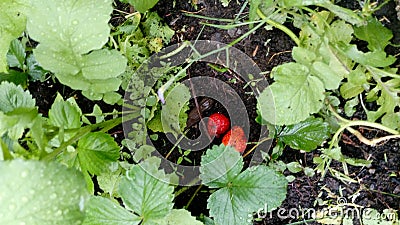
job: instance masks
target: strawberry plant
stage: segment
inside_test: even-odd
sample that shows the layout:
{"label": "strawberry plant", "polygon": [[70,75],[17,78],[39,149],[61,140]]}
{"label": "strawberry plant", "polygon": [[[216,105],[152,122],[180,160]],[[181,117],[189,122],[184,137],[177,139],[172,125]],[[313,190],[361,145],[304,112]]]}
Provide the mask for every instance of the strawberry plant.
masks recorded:
{"label": "strawberry plant", "polygon": [[243,171],[243,160],[239,152],[228,146],[220,145],[208,150],[201,160],[202,166],[200,170],[202,182],[207,186],[214,189],[219,189],[209,196],[207,207],[210,209],[210,216],[214,217],[215,224],[252,224],[253,213],[267,204],[270,210],[281,205],[286,196],[287,181],[285,177],[269,167],[262,165],[251,167]]}

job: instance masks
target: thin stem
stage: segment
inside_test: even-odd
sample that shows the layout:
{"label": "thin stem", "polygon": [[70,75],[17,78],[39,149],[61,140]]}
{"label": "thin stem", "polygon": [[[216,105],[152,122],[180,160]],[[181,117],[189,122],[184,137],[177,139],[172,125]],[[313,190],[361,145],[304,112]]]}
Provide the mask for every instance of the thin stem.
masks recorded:
{"label": "thin stem", "polygon": [[121,123],[122,123],[122,118],[116,118],[111,120],[105,121],[101,123],[90,125],[80,128],[76,134],[71,138],[68,141],[64,142],[57,148],[52,152],[44,156],[41,156],[43,161],[49,161],[51,160],[63,151],[70,145],[74,144],[76,142],[81,138],[87,134],[99,128],[104,127],[101,131],[105,132]]}
{"label": "thin stem", "polygon": [[188,208],[194,199],[197,194],[201,189],[203,185],[199,185],[194,194],[193,194],[188,202],[184,208],[187,209],[188,209]]}
{"label": "thin stem", "polygon": [[187,186],[183,187],[174,193],[175,197],[176,198],[183,193],[189,189],[195,184],[199,181],[201,180],[199,179],[201,178],[197,177],[195,178],[191,181],[190,182]]}
{"label": "thin stem", "polygon": [[230,47],[236,44],[254,32],[266,23],[264,22],[267,22],[267,20],[263,19],[263,21],[261,22],[256,26],[238,38],[227,45]]}
{"label": "thin stem", "polygon": [[257,12],[258,16],[264,20],[269,24],[273,26],[287,34],[296,44],[298,47],[300,44],[300,39],[288,28],[287,27],[272,20],[267,18],[264,14],[260,9],[257,9]]}
{"label": "thin stem", "polygon": [[173,151],[179,144],[183,139],[184,138],[186,133],[188,132],[186,131],[185,133],[181,135],[179,139],[178,139],[174,145],[170,150],[165,157],[165,159],[169,159],[168,158],[171,154]]}
{"label": "thin stem", "polygon": [[244,158],[250,154],[252,152],[261,144],[266,141],[271,140],[271,139],[272,138],[268,137],[261,140],[262,141],[256,142],[258,143],[254,146],[247,152],[242,156]]}
{"label": "thin stem", "polygon": [[204,16],[195,14],[185,13],[184,14],[185,16],[198,18],[200,19],[204,19],[213,21],[228,22],[234,22],[234,20],[233,19],[217,18]]}

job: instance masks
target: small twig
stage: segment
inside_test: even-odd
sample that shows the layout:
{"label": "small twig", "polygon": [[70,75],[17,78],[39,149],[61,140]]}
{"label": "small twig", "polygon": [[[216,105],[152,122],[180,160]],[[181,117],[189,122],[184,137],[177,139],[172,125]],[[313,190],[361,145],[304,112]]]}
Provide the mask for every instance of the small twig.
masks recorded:
{"label": "small twig", "polygon": [[279,56],[279,55],[292,52],[291,50],[285,50],[287,51],[283,51],[275,53],[274,53],[268,61],[269,64],[273,59],[275,56]]}
{"label": "small twig", "polygon": [[[199,105],[197,100],[196,95],[193,84],[190,78],[191,78],[190,76],[190,72],[188,71],[187,73],[189,77],[189,81],[192,93],[192,95],[194,98],[196,109],[200,119],[200,122],[204,125],[202,126],[206,127],[206,125],[203,119],[201,114]],[[208,133],[209,132],[206,132],[210,142],[212,141],[212,139]]]}
{"label": "small twig", "polygon": [[254,146],[242,156],[244,158],[250,154],[252,152],[261,144],[266,141],[271,140],[271,139],[272,138],[268,137],[261,140],[262,141],[256,142],[258,143]]}

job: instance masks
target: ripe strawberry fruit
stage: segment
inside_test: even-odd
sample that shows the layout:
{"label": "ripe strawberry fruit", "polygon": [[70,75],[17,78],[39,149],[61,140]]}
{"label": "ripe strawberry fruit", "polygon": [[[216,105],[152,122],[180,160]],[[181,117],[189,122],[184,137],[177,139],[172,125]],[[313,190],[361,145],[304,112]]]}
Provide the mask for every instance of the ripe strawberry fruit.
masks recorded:
{"label": "ripe strawberry fruit", "polygon": [[242,128],[238,126],[234,126],[228,133],[226,133],[222,140],[222,142],[225,146],[229,146],[227,145],[234,147],[238,152],[242,153],[245,151],[247,142],[247,139],[244,132]]}
{"label": "ripe strawberry fruit", "polygon": [[210,136],[214,136],[218,137],[222,134],[223,134],[228,130],[230,126],[230,122],[228,118],[222,114],[220,113],[213,113],[209,118],[207,126],[208,132]]}

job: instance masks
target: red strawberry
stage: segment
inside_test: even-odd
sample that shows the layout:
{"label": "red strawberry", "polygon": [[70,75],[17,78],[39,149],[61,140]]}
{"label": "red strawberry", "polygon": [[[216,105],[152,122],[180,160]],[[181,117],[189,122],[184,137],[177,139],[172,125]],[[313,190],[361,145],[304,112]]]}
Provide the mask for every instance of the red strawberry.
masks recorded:
{"label": "red strawberry", "polygon": [[228,145],[234,147],[238,152],[242,153],[245,151],[247,142],[247,139],[244,132],[242,128],[238,126],[234,126],[228,133],[226,133],[222,140],[222,143],[226,146]]}
{"label": "red strawberry", "polygon": [[213,113],[209,118],[207,126],[208,132],[210,136],[214,136],[218,137],[222,134],[226,132],[229,128],[230,126],[230,122],[228,118],[222,114],[220,113]]}

